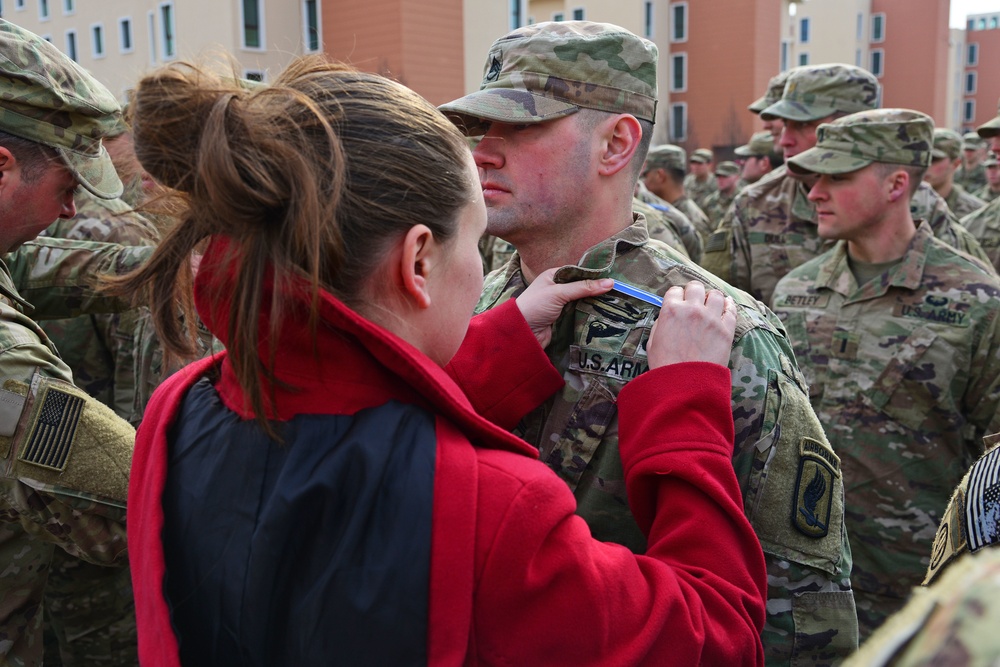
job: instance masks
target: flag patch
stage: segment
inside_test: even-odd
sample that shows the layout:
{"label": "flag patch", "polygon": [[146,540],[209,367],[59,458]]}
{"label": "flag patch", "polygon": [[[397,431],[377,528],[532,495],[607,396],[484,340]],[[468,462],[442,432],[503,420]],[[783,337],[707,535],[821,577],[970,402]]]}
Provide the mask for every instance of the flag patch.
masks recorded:
{"label": "flag patch", "polygon": [[994,448],[975,463],[970,471],[966,499],[965,513],[967,534],[970,551],[975,552],[984,547],[1000,541],[1000,449]]}
{"label": "flag patch", "polygon": [[60,471],[64,470],[72,448],[73,441],[85,404],[85,399],[50,386],[46,386],[39,400],[40,404],[26,438],[26,442],[19,457],[21,461]]}

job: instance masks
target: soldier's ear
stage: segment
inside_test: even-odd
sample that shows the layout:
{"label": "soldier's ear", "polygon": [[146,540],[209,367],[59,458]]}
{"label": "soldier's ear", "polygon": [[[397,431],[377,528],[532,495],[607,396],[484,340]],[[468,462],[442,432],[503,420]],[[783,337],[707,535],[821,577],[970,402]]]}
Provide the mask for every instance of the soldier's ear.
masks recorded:
{"label": "soldier's ear", "polygon": [[5,146],[0,146],[0,190],[8,183],[9,177],[9,173],[13,170],[17,163],[16,159],[10,151]]}
{"label": "soldier's ear", "polygon": [[601,145],[601,150],[598,163],[598,173],[603,176],[610,176],[618,173],[628,167],[635,155],[642,138],[642,128],[637,119],[629,114],[619,114],[608,121]]}
{"label": "soldier's ear", "polygon": [[910,177],[908,172],[902,169],[897,169],[888,176],[889,198],[889,202],[895,202],[902,198],[909,202],[909,193]]}

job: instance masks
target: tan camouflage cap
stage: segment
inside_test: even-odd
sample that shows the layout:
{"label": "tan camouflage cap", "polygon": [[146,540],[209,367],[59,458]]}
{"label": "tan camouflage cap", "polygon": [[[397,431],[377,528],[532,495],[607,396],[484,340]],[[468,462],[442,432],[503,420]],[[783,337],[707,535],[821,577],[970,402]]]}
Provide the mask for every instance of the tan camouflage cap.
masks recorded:
{"label": "tan camouflage cap", "polygon": [[961,154],[963,139],[957,132],[944,128],[937,128],[934,130],[933,141],[932,159],[936,159],[947,158],[951,160],[955,160],[959,158]]}
{"label": "tan camouflage cap", "polygon": [[716,166],[714,173],[717,176],[729,176],[738,175],[741,171],[739,166],[735,163],[731,161],[723,161]]}
{"label": "tan camouflage cap", "polygon": [[963,150],[975,150],[985,146],[985,141],[975,130],[970,132],[966,132],[963,136]]}
{"label": "tan camouflage cap", "polygon": [[762,131],[753,134],[748,144],[738,147],[734,150],[735,154],[742,157],[750,157],[748,156],[760,157],[769,155],[775,152],[774,143],[774,138],[769,131]]}
{"label": "tan camouflage cap", "polygon": [[0,20],[0,129],[10,134],[54,148],[82,186],[99,198],[110,199],[119,196],[124,189],[102,142],[102,138],[113,132],[121,116],[119,104],[112,94],[93,77],[44,39],[7,21]]}
{"label": "tan camouflage cap", "polygon": [[1000,156],[995,152],[991,151],[987,153],[986,157],[983,162],[984,167],[991,167],[1000,164]]}
{"label": "tan camouflage cap", "polygon": [[770,79],[765,95],[752,102],[747,108],[753,113],[758,114],[781,99],[785,84],[792,69],[778,74]]}
{"label": "tan camouflage cap", "polygon": [[848,173],[865,167],[875,162],[927,167],[931,160],[934,124],[930,117],[920,112],[904,109],[879,109],[852,114],[819,126],[816,146],[788,159],[788,166],[792,172],[800,175],[810,173],[831,174]]}
{"label": "tan camouflage cap", "polygon": [[689,159],[690,161],[702,164],[706,164],[711,162],[715,159],[712,152],[710,149],[700,148],[693,151]]}
{"label": "tan camouflage cap", "polygon": [[656,168],[660,167],[665,168],[686,171],[686,151],[682,147],[670,144],[665,144],[653,147],[648,151],[646,163],[647,168]]}
{"label": "tan camouflage cap", "polygon": [[517,29],[494,42],[487,56],[483,80],[479,91],[438,107],[466,134],[483,133],[486,121],[521,124],[544,122],[564,117],[584,108],[631,114],[640,119],[654,122],[657,96],[656,79],[657,46],[616,25],[583,21],[544,22]]}
{"label": "tan camouflage cap", "polygon": [[1000,101],[998,101],[998,107],[997,116],[977,128],[978,135],[983,138],[990,138],[1000,134]]}
{"label": "tan camouflage cap", "polygon": [[853,113],[877,108],[880,104],[880,86],[877,80],[870,72],[858,67],[841,64],[825,64],[797,68],[791,71],[787,80],[780,100],[763,110],[760,115],[765,121],[777,118],[806,122],[822,119],[837,113]]}

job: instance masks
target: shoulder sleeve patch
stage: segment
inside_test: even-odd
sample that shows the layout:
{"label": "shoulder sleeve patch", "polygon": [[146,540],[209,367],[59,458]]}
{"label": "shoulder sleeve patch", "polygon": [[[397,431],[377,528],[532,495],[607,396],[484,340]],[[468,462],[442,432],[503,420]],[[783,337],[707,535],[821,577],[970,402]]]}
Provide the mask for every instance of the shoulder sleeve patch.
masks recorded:
{"label": "shoulder sleeve patch", "polygon": [[24,462],[59,471],[64,470],[71,451],[84,406],[84,399],[51,385],[42,387],[42,394],[36,402],[34,413],[31,418],[19,459]]}

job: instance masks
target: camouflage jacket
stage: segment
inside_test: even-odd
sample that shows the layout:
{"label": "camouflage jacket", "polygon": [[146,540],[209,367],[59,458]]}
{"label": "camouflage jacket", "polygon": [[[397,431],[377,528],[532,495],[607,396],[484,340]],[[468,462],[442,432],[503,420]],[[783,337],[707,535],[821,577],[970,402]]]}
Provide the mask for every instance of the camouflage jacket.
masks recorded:
{"label": "camouflage jacket", "polygon": [[977,240],[982,247],[995,270],[1000,271],[1000,197],[990,202],[985,206],[961,219],[961,223]]}
{"label": "camouflage jacket", "polygon": [[709,221],[709,225],[713,232],[722,221],[729,208],[740,190],[734,189],[730,195],[726,195],[720,189],[708,196],[702,208]]}
{"label": "camouflage jacket", "polygon": [[[131,310],[120,313],[82,315],[74,318],[41,321],[40,325],[54,342],[63,359],[72,368],[75,384],[111,408],[122,418],[129,419],[133,410],[135,391],[134,347],[136,312]],[[73,219],[56,221],[43,234],[49,237],[109,242],[132,246],[153,245],[158,237],[155,227],[120,200],[98,200],[85,192],[77,196],[77,214]]]}
{"label": "camouflage jacket", "polygon": [[[844,658],[856,645],[856,616],[849,578],[852,558],[842,523],[842,484],[836,459],[811,408],[784,332],[773,314],[753,299],[707,274],[663,245],[649,239],[641,218],[629,227],[587,251],[578,265],[560,268],[556,280],[611,277],[660,295],[671,286],[699,280],[732,296],[739,305],[739,320],[731,360],[736,438],[733,461],[744,495],[745,511],[761,541],[768,562],[769,580],[768,618],[762,635],[768,664],[830,664]],[[540,457],[574,490],[579,511],[597,539],[619,543],[641,553],[646,542],[629,511],[618,447],[616,396],[629,380],[648,370],[644,346],[658,310],[643,301],[613,293],[572,303],[556,323],[547,354],[566,379],[565,388],[522,421],[514,432],[540,449]],[[526,287],[517,253],[505,268],[488,276],[478,308],[481,312],[518,295]],[[825,492],[807,509],[795,488],[798,477],[818,473],[828,482]],[[812,523],[800,508],[823,516]]]}
{"label": "camouflage jacket", "polygon": [[[703,266],[720,277],[764,302],[769,304],[776,283],[792,269],[829,250],[834,243],[819,238],[814,206],[807,200],[808,188],[804,182],[791,176],[783,165],[738,194],[723,221],[706,244]],[[986,262],[989,258],[966,231],[958,228],[957,222],[940,197],[926,183],[922,183],[911,201],[911,209],[914,219],[928,219],[935,235],[953,246]]]}
{"label": "camouflage jacket", "polygon": [[1000,278],[934,237],[928,224],[921,223],[904,258],[880,277],[858,286],[847,262],[846,242],[839,242],[832,250],[791,271],[774,290],[774,309],[785,325],[809,385],[811,402],[842,462],[847,499],[846,514],[854,558],[853,582],[861,621],[865,616],[861,601],[869,593],[877,606],[872,620],[901,605],[912,587],[923,581],[937,525],[954,488],[982,448],[981,437],[1000,428]]}
{"label": "camouflage jacket", "polygon": [[689,196],[685,194],[670,204],[687,217],[698,231],[704,244],[714,230],[708,218],[702,210]]}
{"label": "camouflage jacket", "polygon": [[978,190],[972,193],[975,196],[987,203],[988,203],[1000,197],[1000,190],[994,190],[987,184]]}
{"label": "camouflage jacket", "polygon": [[956,172],[953,179],[955,183],[959,184],[964,188],[971,191],[979,188],[987,184],[985,166],[981,163],[971,170],[967,170],[963,163]]}
{"label": "camouflage jacket", "polygon": [[718,190],[717,178],[712,174],[708,174],[707,178],[703,181],[698,181],[694,174],[687,174],[684,179],[683,185],[686,193],[695,203],[699,208],[704,209],[704,204],[708,196]]}
{"label": "camouflage jacket", "polygon": [[703,253],[703,243],[700,235],[687,217],[677,209],[665,202],[646,202],[634,197],[633,204],[633,212],[642,214],[647,223],[647,230],[651,238],[661,241],[677,250],[696,263],[700,261]]}
{"label": "camouflage jacket", "polygon": [[984,200],[967,192],[962,186],[956,183],[949,194],[945,199],[948,206],[957,217],[961,218],[983,207],[986,203]]}
{"label": "camouflage jacket", "polygon": [[100,565],[124,565],[126,561],[125,500],[135,431],[107,408],[71,384],[71,371],[59,358],[47,336],[24,312],[32,308],[20,296],[5,265],[0,261],[0,464],[4,467],[0,483],[0,561],[6,564],[0,579],[0,663],[19,665],[40,664],[42,656],[41,625],[46,578],[56,547],[72,555]]}

